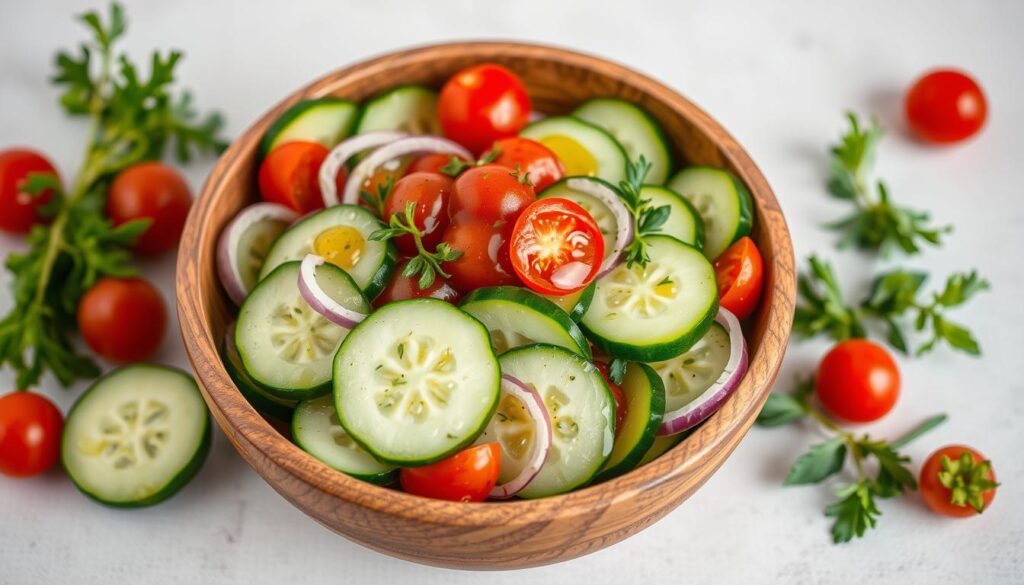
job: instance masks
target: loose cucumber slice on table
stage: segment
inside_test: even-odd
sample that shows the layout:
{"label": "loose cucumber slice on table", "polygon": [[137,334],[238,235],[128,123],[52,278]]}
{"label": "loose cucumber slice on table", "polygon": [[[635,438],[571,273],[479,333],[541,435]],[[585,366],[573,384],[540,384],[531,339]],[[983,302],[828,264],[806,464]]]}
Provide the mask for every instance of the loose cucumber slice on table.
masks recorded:
{"label": "loose cucumber slice on table", "polygon": [[562,310],[552,302],[526,289],[510,286],[479,288],[465,297],[460,304],[460,308],[480,321],[489,331],[491,343],[498,354],[516,347],[541,342],[559,345],[590,359],[589,344],[577,324]]}
{"label": "loose cucumber slice on table", "polygon": [[307,141],[320,143],[326,148],[331,149],[344,138],[351,134],[359,109],[358,105],[348,100],[337,98],[321,98],[301,101],[290,108],[275,121],[266,132],[261,143],[261,152],[264,156],[275,147],[289,141]]}
{"label": "loose cucumber slice on table", "polygon": [[362,114],[357,125],[356,133],[360,134],[380,130],[395,130],[412,134],[443,135],[437,113],[437,93],[422,86],[408,85],[392,89],[371,99],[364,104]]}
{"label": "loose cucumber slice on table", "polygon": [[377,461],[349,437],[339,422],[333,396],[329,395],[299,403],[292,420],[292,437],[301,448],[332,468],[359,479],[380,485],[386,485],[394,482],[397,478],[397,468]]}
{"label": "loose cucumber slice on table", "polygon": [[61,441],[62,464],[77,488],[90,497],[104,504],[119,507],[139,507],[157,504],[179,491],[195,474],[202,465],[209,450],[211,434],[210,417],[198,387],[190,376],[176,369],[139,364],[123,367],[97,380],[78,400],[68,414]]}
{"label": "loose cucumber slice on table", "polygon": [[[332,357],[350,330],[333,323],[310,307],[299,291],[300,262],[289,262],[281,265],[258,284],[242,305],[237,321],[235,341],[244,369],[254,381],[272,395],[288,400],[303,400],[329,393],[332,374]],[[318,268],[317,280],[323,290],[343,306],[367,314],[372,309],[351,277],[333,265],[326,264]]]}
{"label": "loose cucumber slice on table", "polygon": [[663,184],[668,177],[672,164],[668,141],[660,124],[648,112],[633,104],[617,98],[596,98],[588,101],[575,110],[572,115],[603,129],[613,136],[624,149],[630,160],[636,161],[642,154],[652,165],[646,178],[646,182],[657,185]]}
{"label": "loose cucumber slice on table", "polygon": [[618,430],[612,452],[596,479],[602,481],[610,479],[634,469],[653,444],[665,410],[665,392],[663,382],[649,365],[630,361],[621,386],[625,396],[628,409],[622,428]]}
{"label": "loose cucumber slice on table", "polygon": [[520,135],[544,144],[557,155],[563,164],[566,176],[595,176],[615,185],[625,177],[627,156],[621,145],[607,132],[585,121],[569,116],[556,116],[539,120],[528,125],[521,131]]}
{"label": "loose cucumber slice on table", "polygon": [[571,319],[578,322],[589,307],[592,301],[596,287],[596,280],[582,290],[564,296],[542,295],[545,298],[551,301],[568,314]]}
{"label": "loose cucumber slice on table", "polygon": [[390,303],[376,310],[353,330],[341,345],[334,360],[334,397],[340,423],[353,439],[380,461],[406,467],[425,465],[447,457],[472,442],[487,424],[497,405],[501,373],[486,328],[476,319],[445,301],[421,298]]}
{"label": "loose cucumber slice on table", "polygon": [[700,396],[719,379],[730,358],[730,341],[729,334],[721,324],[713,322],[703,337],[688,350],[675,358],[650,364],[664,383],[666,398],[666,412],[674,412]]}
{"label": "loose cucumber slice on table", "polygon": [[675,175],[666,186],[687,200],[697,209],[704,222],[705,233],[704,254],[713,261],[732,243],[738,239],[749,234],[753,219],[753,203],[749,192],[739,179],[724,169],[705,166],[697,166],[684,169]]}
{"label": "loose cucumber slice on table", "polygon": [[614,400],[599,370],[580,356],[561,347],[545,344],[537,344],[514,349],[502,355],[500,359],[502,372],[519,380],[540,394],[550,417],[553,431],[552,443],[548,458],[540,472],[518,496],[525,498],[535,498],[564,493],[589,483],[605,462],[612,450],[614,439]]}
{"label": "loose cucumber slice on table", "polygon": [[704,222],[697,210],[685,199],[667,188],[651,185],[644,185],[640,192],[640,198],[650,200],[649,207],[654,208],[668,206],[670,210],[668,218],[664,224],[659,228],[659,232],[701,249],[704,243]]}
{"label": "loose cucumber slice on table", "polygon": [[393,243],[369,240],[369,236],[383,225],[370,211],[355,205],[338,205],[315,213],[296,223],[279,237],[269,251],[260,272],[260,279],[265,278],[282,263],[301,260],[308,254],[313,253],[324,257],[326,261],[345,270],[354,280],[368,298],[372,299],[383,289],[394,267],[396,251]]}
{"label": "loose cucumber slice on table", "polygon": [[223,360],[225,368],[242,395],[257,411],[280,421],[289,421],[298,402],[294,400],[281,399],[269,393],[253,380],[245,370],[235,344],[235,324],[229,326],[225,341]]}
{"label": "loose cucumber slice on table", "polygon": [[703,336],[713,322],[718,306],[718,294],[714,269],[709,260],[697,249],[669,236],[655,235],[646,237],[650,261],[644,268],[635,263],[631,268],[624,262],[598,280],[593,302],[580,323],[590,340],[606,354],[628,360],[650,362],[672,358],[687,350]]}
{"label": "loose cucumber slice on table", "polygon": [[557,182],[543,191],[537,198],[545,198],[556,197],[571,200],[585,209],[595,221],[601,231],[606,256],[613,252],[618,229],[618,222],[615,215],[607,205],[598,198],[582,189],[579,185],[591,182],[598,183],[618,194],[618,189],[605,181],[592,177],[568,177]]}

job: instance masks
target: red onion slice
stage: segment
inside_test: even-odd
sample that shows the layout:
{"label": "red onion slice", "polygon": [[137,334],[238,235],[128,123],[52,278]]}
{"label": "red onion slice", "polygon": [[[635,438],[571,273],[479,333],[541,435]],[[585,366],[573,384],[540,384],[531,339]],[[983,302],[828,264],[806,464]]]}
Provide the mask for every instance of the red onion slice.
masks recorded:
{"label": "red onion slice", "polygon": [[730,351],[727,363],[715,382],[699,396],[679,409],[665,414],[658,435],[673,435],[694,427],[719,409],[726,399],[735,391],[747,370],[748,358],[746,344],[739,321],[729,310],[720,308],[715,320],[725,329],[729,337]]}
{"label": "red onion slice", "polygon": [[381,130],[353,136],[343,141],[333,148],[321,165],[319,172],[319,182],[325,207],[331,207],[339,204],[336,182],[337,175],[344,165],[355,155],[365,150],[379,147],[406,136],[403,132]]}
{"label": "red onion slice", "polygon": [[366,181],[380,167],[390,161],[409,154],[432,153],[449,154],[471,160],[475,159],[471,153],[459,144],[443,138],[431,136],[412,136],[396,140],[380,147],[365,158],[354,168],[346,183],[341,202],[347,204],[359,204],[359,192]]}
{"label": "red onion slice", "polygon": [[[534,435],[533,447],[526,459],[526,463],[517,475],[503,483],[494,487],[489,496],[495,499],[506,499],[512,497],[528,486],[539,473],[548,457],[552,441],[552,428],[547,410],[540,395],[518,379],[508,375],[503,375],[501,382],[502,399],[506,395],[510,395],[518,399],[523,405],[534,426]],[[478,444],[496,441],[498,431],[490,426],[500,417],[495,416],[479,440]],[[503,468],[507,466],[504,462],[505,456],[503,448]]]}
{"label": "red onion slice", "polygon": [[588,177],[579,177],[566,179],[566,185],[570,190],[577,191],[596,198],[606,206],[616,221],[616,233],[614,242],[610,249],[605,251],[605,257],[597,274],[598,278],[605,275],[617,266],[621,262],[624,250],[632,242],[634,235],[634,224],[631,213],[622,201],[617,191],[610,185],[603,181]]}
{"label": "red onion slice", "polygon": [[239,212],[223,231],[218,242],[217,257],[218,274],[222,284],[232,301],[237,305],[241,305],[251,288],[256,283],[262,259],[254,256],[259,250],[255,247],[266,244],[261,253],[265,254],[271,242],[261,242],[255,239],[258,234],[249,233],[256,228],[266,230],[265,236],[274,239],[290,224],[298,218],[298,214],[290,208],[274,203],[263,202],[250,205]]}
{"label": "red onion slice", "polygon": [[344,307],[325,292],[319,284],[316,278],[316,268],[324,264],[325,260],[320,256],[312,254],[306,254],[300,266],[300,274],[298,282],[300,293],[313,310],[320,314],[333,323],[351,330],[367,316],[363,313]]}

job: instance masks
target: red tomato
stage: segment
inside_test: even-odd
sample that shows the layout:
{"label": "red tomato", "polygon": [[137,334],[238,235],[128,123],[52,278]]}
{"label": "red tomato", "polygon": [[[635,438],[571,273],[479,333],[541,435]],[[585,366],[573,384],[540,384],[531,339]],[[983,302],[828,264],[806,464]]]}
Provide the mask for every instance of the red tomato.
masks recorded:
{"label": "red tomato", "polygon": [[862,339],[851,339],[837,344],[828,352],[819,364],[816,379],[816,393],[823,407],[835,417],[852,423],[864,423],[876,421],[889,412],[896,403],[900,388],[900,376],[896,363],[885,349],[870,341]]}
{"label": "red tomato", "polygon": [[514,285],[519,283],[510,265],[508,248],[509,224],[495,226],[491,223],[478,220],[456,221],[446,230],[443,238],[452,248],[464,252],[458,259],[444,264],[442,268],[451,275],[450,283],[459,291],[466,292],[482,287],[506,285]]}
{"label": "red tomato", "polygon": [[394,301],[423,297],[430,297],[446,301],[457,305],[462,295],[448,283],[447,279],[437,275],[433,284],[426,289],[421,290],[418,285],[419,275],[409,278],[402,274],[409,261],[405,260],[398,264],[390,280],[381,292],[373,302],[375,308]]}
{"label": "red tomato", "polygon": [[[419,172],[424,172],[441,173],[441,169],[450,164],[453,155],[438,153],[435,153],[422,156],[416,159],[407,167],[406,172],[408,174]],[[457,160],[466,161],[461,157],[455,156]]]}
{"label": "red tomato", "polygon": [[28,175],[34,173],[47,173],[59,178],[54,166],[44,157],[35,151],[24,149],[9,149],[0,152],[0,230],[15,234],[27,234],[34,224],[48,222],[39,214],[39,208],[49,201],[53,194],[51,189],[45,190],[37,196],[23,192],[21,188]]}
{"label": "red tomato", "polygon": [[489,222],[514,221],[524,208],[536,200],[536,194],[532,187],[520,181],[515,172],[501,165],[490,164],[468,169],[456,179],[452,198],[449,208],[449,215],[454,219],[469,217]]}
{"label": "red tomato", "polygon": [[149,227],[138,239],[133,248],[141,254],[156,255],[175,248],[179,242],[192,202],[190,189],[184,178],[173,167],[157,162],[144,162],[132,166],[119,173],[108,190],[106,213],[115,226],[132,220],[143,219],[153,220]]}
{"label": "red tomato", "polygon": [[621,432],[628,410],[628,406],[623,389],[620,385],[614,383],[610,378],[610,373],[608,365],[602,362],[593,362],[601,373],[611,391],[616,406],[615,421],[615,427],[616,437]]}
{"label": "red tomato", "polygon": [[95,352],[113,362],[124,363],[144,360],[153,355],[162,343],[167,328],[167,311],[161,295],[150,283],[140,278],[115,278],[107,277],[98,281],[84,295],[78,307],[77,320],[82,337]]}
{"label": "red tomato", "polygon": [[905,113],[910,127],[921,140],[940,144],[959,142],[976,134],[983,126],[987,116],[987,105],[985,95],[976,81],[964,73],[953,70],[935,70],[918,79],[909,90],[905,99]]}
{"label": "red tomato", "polygon": [[318,173],[321,165],[328,154],[328,150],[323,145],[314,142],[296,141],[282,144],[271,151],[262,162],[259,172],[259,189],[264,200],[281,204],[303,214],[323,208],[324,204],[319,186]]}
{"label": "red tomato", "polygon": [[566,199],[552,197],[536,201],[522,212],[515,224],[510,245],[512,265],[516,273],[529,288],[542,294],[563,295],[583,289],[596,277],[604,256],[604,243],[600,229],[592,217],[579,205]]}
{"label": "red tomato", "polygon": [[714,264],[721,306],[729,310],[740,320],[746,319],[754,312],[760,299],[763,285],[763,267],[762,258],[758,249],[751,238],[743,237],[734,243],[715,259]]}
{"label": "red tomato", "polygon": [[[403,177],[395,183],[385,203],[385,220],[390,221],[391,217],[396,214],[403,216],[408,202],[412,202],[416,205],[414,213],[414,221],[416,226],[422,233],[421,239],[424,246],[430,252],[436,248],[449,224],[448,207],[453,187],[453,180],[445,175],[427,172],[417,172]],[[404,254],[412,256],[418,253],[414,239],[410,233],[394,239],[398,249]]]}
{"label": "red tomato", "polygon": [[500,447],[498,443],[489,443],[468,448],[446,459],[430,465],[412,468],[403,468],[400,472],[400,482],[404,491],[415,495],[444,500],[468,502],[483,502],[497,482],[500,470]]}
{"label": "red tomato", "polygon": [[496,64],[482,64],[464,69],[451,76],[439,94],[438,110],[440,121],[446,136],[463,145],[476,154],[480,154],[498,139],[516,135],[527,124],[531,110],[530,99],[521,80],[508,69]]}
{"label": "red tomato", "polygon": [[51,468],[58,461],[60,452],[60,440],[63,423],[62,415],[56,406],[44,396],[28,392],[13,392],[0,398],[0,473],[17,477],[26,477],[39,474]]}
{"label": "red tomato", "polygon": [[563,177],[565,173],[563,164],[552,151],[541,143],[526,138],[512,137],[496,141],[492,148],[500,153],[493,163],[505,166],[511,169],[519,168],[521,172],[526,174],[535,191],[540,192]]}
{"label": "red tomato", "polygon": [[[969,447],[958,445],[950,445],[941,448],[928,457],[921,470],[919,480],[919,489],[926,504],[936,513],[952,517],[968,517],[977,515],[989,507],[996,494],[996,476],[989,463],[987,471],[979,465],[988,462],[981,454]],[[965,504],[953,503],[954,489],[961,495],[971,495],[971,491],[980,491],[980,501],[968,497]],[[960,459],[964,453],[969,455],[971,461],[966,469]],[[944,472],[952,472],[945,485],[940,474]],[[980,505],[981,510],[976,510],[975,505]],[[943,465],[944,458],[948,459]]]}

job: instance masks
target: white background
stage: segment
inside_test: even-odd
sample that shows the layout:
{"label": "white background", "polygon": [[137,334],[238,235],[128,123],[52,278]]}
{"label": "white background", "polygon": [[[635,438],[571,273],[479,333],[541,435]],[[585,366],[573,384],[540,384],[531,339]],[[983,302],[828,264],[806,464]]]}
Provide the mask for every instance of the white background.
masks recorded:
{"label": "white background", "polygon": [[[178,0],[171,2],[129,2],[129,49],[137,58],[153,47],[186,49],[179,80],[196,91],[200,105],[224,110],[233,137],[291,90],[335,68],[384,51],[432,41],[471,38],[526,39],[569,46],[618,60],[660,78],[702,105],[737,137],[765,172],[787,215],[800,259],[815,250],[835,260],[850,294],[861,294],[872,271],[897,263],[930,269],[940,280],[950,271],[978,267],[994,288],[954,316],[974,329],[986,352],[981,360],[941,350],[923,360],[901,360],[905,391],[894,412],[867,432],[892,436],[939,410],[952,415],[949,423],[905,449],[917,464],[935,448],[954,441],[971,444],[993,459],[1003,485],[990,511],[980,518],[954,522],[931,515],[915,495],[884,503],[879,527],[861,541],[832,546],[822,509],[832,496],[827,486],[784,488],[779,485],[793,459],[820,436],[811,427],[753,431],[707,486],[663,521],[617,546],[569,563],[525,572],[481,575],[427,568],[377,555],[330,533],[284,502],[246,465],[219,433],[205,469],[180,495],[154,509],[115,512],[82,498],[58,470],[32,480],[0,479],[0,584],[221,583],[510,583],[535,582],[810,583],[930,583],[955,577],[967,583],[1020,583],[1024,572],[1024,458],[1024,385],[1019,374],[1024,307],[1022,156],[1024,149],[1024,36],[1024,2],[888,2],[615,2],[603,7],[596,2],[291,2]],[[825,195],[822,185],[828,166],[825,147],[839,134],[844,109],[875,113],[890,131],[879,152],[879,170],[900,202],[933,211],[937,221],[957,224],[943,250],[886,263],[831,248],[835,237],[818,227],[847,210]],[[84,127],[60,114],[49,78],[54,50],[69,47],[85,34],[70,18],[94,2],[4,0],[0,5],[0,147],[28,144],[49,154],[69,180],[83,148]],[[900,95],[917,74],[936,65],[958,65],[977,75],[990,99],[991,121],[979,139],[953,148],[928,148],[908,139],[900,119]],[[807,342],[792,348],[779,384],[787,388],[795,372],[809,368],[827,345]],[[172,302],[173,258],[142,265]],[[175,326],[155,359],[187,367]],[[40,387],[66,410],[82,389],[62,390],[48,377]],[[213,162],[190,166],[186,175],[197,190]],[[18,240],[0,235],[0,255],[19,248]],[[12,387],[13,375],[0,372],[0,393]],[[3,274],[0,310],[11,305]]]}

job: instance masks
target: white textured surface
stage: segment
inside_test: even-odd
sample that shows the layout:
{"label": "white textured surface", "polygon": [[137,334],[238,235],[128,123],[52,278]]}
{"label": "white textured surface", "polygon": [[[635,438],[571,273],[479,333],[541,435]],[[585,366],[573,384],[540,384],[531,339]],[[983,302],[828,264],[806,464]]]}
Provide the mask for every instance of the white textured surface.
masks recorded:
{"label": "white textured surface", "polygon": [[[0,584],[219,583],[472,583],[573,582],[610,583],[931,583],[955,576],[967,583],[1020,583],[1024,569],[1024,464],[1019,454],[1024,441],[1024,385],[1019,374],[1024,285],[1019,252],[1024,248],[1021,155],[1024,145],[1024,41],[1020,35],[1024,4],[1017,0],[997,2],[616,2],[600,9],[597,2],[459,3],[395,2],[292,2],[179,0],[174,2],[129,2],[130,32],[126,47],[137,56],[154,46],[187,49],[179,79],[198,94],[200,106],[225,109],[234,136],[286,93],[329,70],[383,51],[431,41],[462,38],[529,39],[575,47],[624,62],[662,79],[702,105],[734,134],[762,167],[787,213],[800,258],[816,249],[836,260],[851,292],[862,291],[873,263],[867,257],[833,252],[832,237],[817,226],[845,210],[824,195],[825,145],[840,132],[844,108],[876,113],[892,129],[880,152],[880,170],[900,202],[933,210],[938,222],[953,221],[958,229],[941,252],[931,251],[907,264],[940,274],[977,266],[995,288],[955,316],[973,327],[984,345],[985,359],[976,360],[942,351],[922,361],[903,360],[904,394],[892,415],[869,431],[895,434],[938,410],[952,414],[950,422],[906,449],[917,462],[941,444],[966,441],[993,459],[1004,484],[990,512],[969,521],[948,521],[929,514],[916,496],[884,503],[879,527],[864,540],[844,546],[831,546],[822,509],[830,495],[827,487],[780,488],[788,464],[817,436],[810,429],[754,430],[706,487],[663,521],[621,544],[571,563],[525,572],[483,575],[431,569],[383,557],[336,537],[279,498],[218,435],[205,470],[179,496],[151,510],[111,511],[82,498],[59,471],[27,482],[0,478]],[[50,154],[67,178],[80,155],[85,128],[60,114],[48,79],[52,53],[83,36],[69,15],[99,2],[4,0],[0,5],[0,147],[28,143]],[[955,148],[927,149],[905,138],[899,119],[899,95],[916,73],[941,63],[966,67],[980,79],[990,98],[992,121],[980,139]],[[793,349],[780,381],[787,386],[794,371],[810,366],[826,344],[809,343]],[[168,257],[143,268],[170,295],[173,261]],[[177,333],[170,334],[157,359],[187,366]],[[48,378],[43,389],[66,409],[82,389],[63,392]],[[210,164],[189,168],[190,181],[197,189]],[[17,248],[18,242],[0,235],[0,254]],[[0,390],[11,388],[12,375],[0,372]],[[10,305],[4,274],[0,310]]]}

